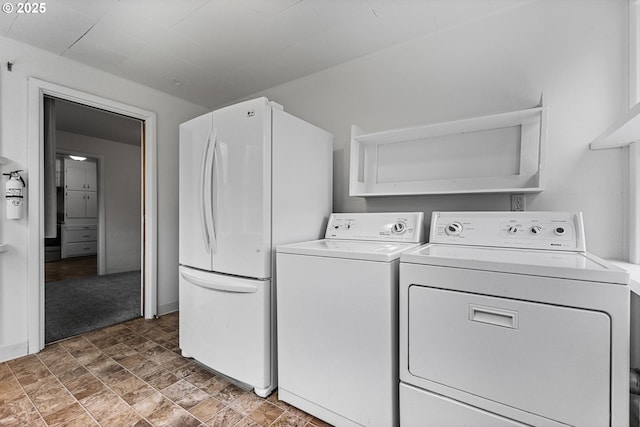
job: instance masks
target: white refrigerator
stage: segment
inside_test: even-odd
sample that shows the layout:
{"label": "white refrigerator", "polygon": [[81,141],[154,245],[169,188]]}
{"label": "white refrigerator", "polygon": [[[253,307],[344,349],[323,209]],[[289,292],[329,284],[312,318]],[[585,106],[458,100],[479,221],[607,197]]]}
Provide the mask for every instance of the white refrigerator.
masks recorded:
{"label": "white refrigerator", "polygon": [[283,111],[282,107],[263,97],[216,110],[180,125],[179,157],[179,344],[184,356],[193,358],[206,366],[251,388],[260,396],[267,397],[277,386],[275,249],[277,245],[320,238],[332,209],[332,134]]}

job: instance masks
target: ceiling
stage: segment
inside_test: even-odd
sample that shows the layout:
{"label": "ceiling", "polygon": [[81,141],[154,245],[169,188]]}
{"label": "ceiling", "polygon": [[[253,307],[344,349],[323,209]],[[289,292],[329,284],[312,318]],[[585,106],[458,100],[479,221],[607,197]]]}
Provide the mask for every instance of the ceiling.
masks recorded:
{"label": "ceiling", "polygon": [[55,99],[56,130],[77,134],[133,145],[140,146],[142,133],[140,120],[135,119],[98,109],[59,99]]}
{"label": "ceiling", "polygon": [[217,107],[254,93],[334,66],[414,38],[480,18],[504,9],[520,5],[532,0],[52,0],[45,3],[46,12],[34,14],[0,13],[0,34],[117,75],[209,108]]}

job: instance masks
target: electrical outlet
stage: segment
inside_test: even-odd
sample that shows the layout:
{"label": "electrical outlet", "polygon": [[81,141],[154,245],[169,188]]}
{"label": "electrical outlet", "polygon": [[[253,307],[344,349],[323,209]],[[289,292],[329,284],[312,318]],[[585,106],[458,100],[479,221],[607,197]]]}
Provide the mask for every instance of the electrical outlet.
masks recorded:
{"label": "electrical outlet", "polygon": [[524,194],[511,194],[511,211],[525,211],[525,201]]}

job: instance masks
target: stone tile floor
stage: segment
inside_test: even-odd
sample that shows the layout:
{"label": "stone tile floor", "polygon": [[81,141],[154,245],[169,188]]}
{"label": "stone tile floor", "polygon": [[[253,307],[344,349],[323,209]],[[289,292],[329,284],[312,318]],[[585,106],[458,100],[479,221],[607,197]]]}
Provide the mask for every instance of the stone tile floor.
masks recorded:
{"label": "stone tile floor", "polygon": [[47,345],[40,353],[0,363],[0,426],[109,426],[120,427],[129,426],[224,427],[327,427],[326,423],[278,399],[276,392],[264,400],[242,389],[191,361],[180,356],[178,345],[178,313],[174,313],[152,320],[136,319]]}

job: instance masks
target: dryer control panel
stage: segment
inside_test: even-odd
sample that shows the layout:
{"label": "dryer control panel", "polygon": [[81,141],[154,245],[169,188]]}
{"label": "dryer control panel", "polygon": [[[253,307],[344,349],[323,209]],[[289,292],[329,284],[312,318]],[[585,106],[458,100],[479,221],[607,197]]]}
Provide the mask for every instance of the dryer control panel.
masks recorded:
{"label": "dryer control panel", "polygon": [[361,240],[366,241],[381,241],[419,243],[424,242],[424,214],[420,212],[407,212],[403,213],[335,213],[330,215],[325,235],[326,239]]}
{"label": "dryer control panel", "polygon": [[430,230],[430,243],[438,243],[480,246],[556,250],[586,251],[582,213],[558,212],[542,212],[528,211],[526,212],[433,212]]}

